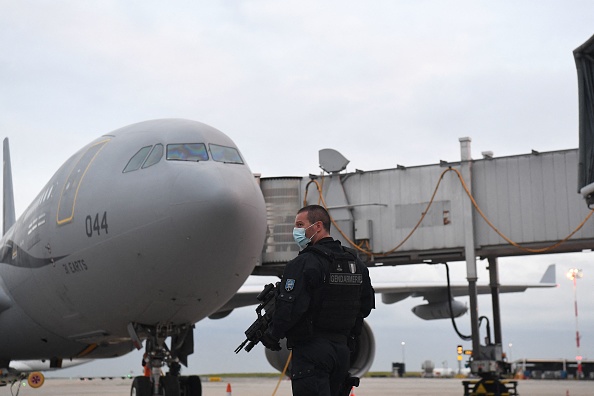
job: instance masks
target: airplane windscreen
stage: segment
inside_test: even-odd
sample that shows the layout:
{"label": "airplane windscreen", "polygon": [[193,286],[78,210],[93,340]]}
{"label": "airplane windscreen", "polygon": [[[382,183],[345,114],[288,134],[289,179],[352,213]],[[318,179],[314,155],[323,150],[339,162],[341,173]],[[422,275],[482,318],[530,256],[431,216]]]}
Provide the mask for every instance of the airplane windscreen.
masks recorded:
{"label": "airplane windscreen", "polygon": [[154,165],[160,161],[163,155],[163,150],[164,152],[163,146],[160,144],[156,144],[151,152],[142,166],[143,169],[151,166]]}
{"label": "airplane windscreen", "polygon": [[145,160],[148,154],[152,147],[153,146],[147,146],[142,148],[131,158],[126,166],[123,171],[123,173],[134,171],[140,168],[141,165]]}
{"label": "airplane windscreen", "polygon": [[209,158],[206,148],[205,144],[201,143],[185,143],[181,144],[171,144],[167,145],[167,154],[166,159],[169,160],[192,161],[207,161]]}
{"label": "airplane windscreen", "polygon": [[243,161],[239,153],[235,148],[213,144],[209,144],[210,149],[212,157],[214,161],[229,163],[239,164],[243,164]]}

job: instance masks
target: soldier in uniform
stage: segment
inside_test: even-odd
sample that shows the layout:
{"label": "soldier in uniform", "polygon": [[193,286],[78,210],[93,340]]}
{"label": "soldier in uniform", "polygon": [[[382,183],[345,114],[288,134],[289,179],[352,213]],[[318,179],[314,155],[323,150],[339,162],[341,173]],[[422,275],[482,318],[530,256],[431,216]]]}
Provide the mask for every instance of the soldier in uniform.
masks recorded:
{"label": "soldier in uniform", "polygon": [[263,345],[272,350],[280,350],[279,340],[286,337],[288,348],[293,350],[291,370],[293,396],[335,396],[344,391],[341,387],[345,379],[349,377],[350,354],[362,330],[363,320],[375,306],[374,293],[367,268],[352,251],[343,248],[340,242],[330,237],[330,218],[326,209],[318,205],[311,205],[298,210],[293,234],[296,242],[302,249],[297,257],[286,265],[283,276],[278,288],[272,323],[262,339]]}

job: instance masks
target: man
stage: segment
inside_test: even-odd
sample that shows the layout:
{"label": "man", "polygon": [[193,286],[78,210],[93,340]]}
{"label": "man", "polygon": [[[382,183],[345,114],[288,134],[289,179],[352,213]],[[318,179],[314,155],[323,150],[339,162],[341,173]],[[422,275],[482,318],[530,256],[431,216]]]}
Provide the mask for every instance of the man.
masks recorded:
{"label": "man", "polygon": [[330,216],[324,208],[318,205],[310,205],[299,210],[295,218],[294,239],[302,249],[298,256],[286,265],[283,276],[278,288],[272,322],[261,342],[269,349],[280,350],[279,340],[286,337],[288,348],[293,350],[291,372],[293,396],[338,396],[350,366],[350,352],[362,330],[363,320],[375,306],[374,293],[367,268],[353,253],[343,248],[340,242],[330,238]]}

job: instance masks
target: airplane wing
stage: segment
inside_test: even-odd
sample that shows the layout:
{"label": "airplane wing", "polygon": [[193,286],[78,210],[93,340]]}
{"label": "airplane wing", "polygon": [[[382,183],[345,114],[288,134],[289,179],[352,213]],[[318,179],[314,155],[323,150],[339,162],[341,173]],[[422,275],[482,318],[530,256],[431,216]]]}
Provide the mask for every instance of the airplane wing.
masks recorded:
{"label": "airplane wing", "polygon": [[[447,285],[434,283],[416,283],[411,282],[405,283],[392,283],[373,282],[375,292],[382,295],[382,302],[386,304],[392,304],[410,297],[422,297],[430,304],[443,304],[448,302],[448,292]],[[260,285],[244,285],[239,290],[227,303],[214,313],[208,317],[212,319],[217,319],[225,317],[230,314],[232,310],[236,308],[258,304],[257,297],[264,287]],[[555,264],[550,264],[541,279],[539,283],[521,284],[507,284],[499,286],[499,292],[504,293],[523,292],[530,288],[546,288],[557,287],[556,278],[556,268]],[[452,298],[462,296],[468,295],[468,284],[451,284],[450,287]],[[479,294],[487,294],[491,293],[491,289],[489,285],[482,284],[477,286],[477,290]],[[276,277],[270,282],[279,281]],[[413,309],[414,314],[420,315]]]}
{"label": "airplane wing", "polygon": [[[441,301],[447,301],[448,292],[447,285],[431,283],[433,284],[414,283],[392,284],[374,283],[374,288],[377,293],[382,293],[382,303],[391,304],[400,301],[408,297],[422,297],[430,303]],[[556,268],[555,264],[551,264],[546,270],[539,283],[523,284],[508,284],[499,286],[499,293],[523,292],[530,288],[546,288],[557,287],[555,270],[556,272]],[[456,297],[468,295],[468,284],[450,284],[451,297]],[[491,293],[491,287],[487,284],[477,285],[478,294],[487,294]]]}

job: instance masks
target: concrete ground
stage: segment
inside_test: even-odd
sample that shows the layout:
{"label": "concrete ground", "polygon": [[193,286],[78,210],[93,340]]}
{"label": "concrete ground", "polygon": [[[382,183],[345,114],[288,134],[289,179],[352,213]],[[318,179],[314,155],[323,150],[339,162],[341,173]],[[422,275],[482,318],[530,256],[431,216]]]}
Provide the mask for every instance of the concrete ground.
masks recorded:
{"label": "concrete ground", "polygon": [[[361,387],[353,389],[355,396],[403,395],[410,396],[461,396],[465,393],[461,380],[457,379],[388,378],[364,378],[361,382]],[[103,395],[124,396],[130,394],[130,386],[132,381],[119,379],[107,380],[98,379],[82,381],[78,379],[60,379],[48,378],[42,387],[37,389],[22,386],[19,392],[19,396],[38,396]],[[207,378],[203,379],[203,396],[227,396],[227,384],[231,385],[231,396],[272,396],[278,381],[270,378],[223,378],[218,382],[209,382]],[[594,396],[594,381],[558,380],[520,380],[518,386],[518,393],[523,396]],[[282,380],[275,396],[291,396],[290,381]],[[0,396],[11,395],[10,387],[2,387],[0,391]],[[12,392],[15,396],[17,390],[15,386]]]}

